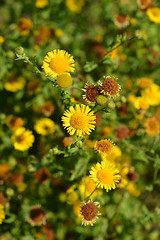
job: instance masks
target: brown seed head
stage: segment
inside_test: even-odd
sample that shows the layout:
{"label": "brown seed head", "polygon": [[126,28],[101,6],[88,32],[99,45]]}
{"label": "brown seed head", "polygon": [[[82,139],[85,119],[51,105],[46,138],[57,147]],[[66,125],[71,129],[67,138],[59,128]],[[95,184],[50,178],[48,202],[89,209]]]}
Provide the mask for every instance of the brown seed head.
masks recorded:
{"label": "brown seed head", "polygon": [[90,221],[94,219],[97,215],[98,212],[97,207],[93,202],[89,202],[85,204],[84,204],[81,209],[81,213],[85,220]]}
{"label": "brown seed head", "polygon": [[96,101],[96,97],[100,95],[100,90],[96,85],[92,84],[93,85],[86,85],[85,90],[85,96],[84,96],[87,101],[90,102],[95,102]]}
{"label": "brown seed head", "polygon": [[111,95],[115,95],[118,94],[118,93],[120,89],[120,85],[113,79],[115,78],[106,77],[102,85],[102,87],[104,91],[104,93]]}

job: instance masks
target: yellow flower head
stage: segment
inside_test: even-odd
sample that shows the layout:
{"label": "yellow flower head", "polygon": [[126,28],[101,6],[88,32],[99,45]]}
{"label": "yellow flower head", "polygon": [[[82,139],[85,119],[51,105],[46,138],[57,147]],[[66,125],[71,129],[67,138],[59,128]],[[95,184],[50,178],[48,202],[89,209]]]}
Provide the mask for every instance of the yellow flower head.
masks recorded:
{"label": "yellow flower head", "polygon": [[112,150],[113,150],[113,146],[114,146],[112,141],[111,143],[111,141],[106,139],[102,139],[102,140],[96,142],[95,147],[96,150],[101,153],[107,154],[111,154]]}
{"label": "yellow flower head", "polygon": [[8,91],[13,92],[17,92],[18,90],[22,90],[24,87],[25,83],[25,79],[22,77],[17,77],[14,75],[10,75],[10,76],[6,82],[4,84],[4,88]]}
{"label": "yellow flower head", "polygon": [[59,87],[60,86],[62,88],[67,88],[71,86],[72,84],[72,79],[70,74],[68,73],[63,73],[61,74],[60,74],[57,76],[57,80],[56,81]]}
{"label": "yellow flower head", "polygon": [[71,204],[75,204],[77,201],[79,197],[78,198],[78,194],[76,190],[75,192],[76,186],[77,185],[75,185],[71,186],[71,187],[67,189],[66,194],[67,203],[73,205]]}
{"label": "yellow flower head", "polygon": [[62,120],[64,128],[67,128],[67,130],[70,135],[74,135],[75,134],[79,137],[81,137],[83,135],[87,134],[89,135],[91,131],[95,129],[96,117],[89,107],[82,104],[81,103],[81,107],[79,104],[76,104],[75,108],[72,106],[71,106],[68,111],[67,109],[64,113],[62,117]]}
{"label": "yellow flower head", "polygon": [[151,78],[147,78],[143,77],[142,78],[138,78],[137,80],[137,84],[140,88],[144,88],[149,87],[153,84],[153,80]]}
{"label": "yellow flower head", "polygon": [[150,118],[149,118],[146,123],[146,131],[147,135],[152,136],[157,135],[155,134],[160,134],[160,121],[159,117],[155,116],[154,116]]}
{"label": "yellow flower head", "polygon": [[[85,193],[86,197],[90,195],[95,189],[97,187],[94,181],[89,178],[91,177],[87,176],[84,179],[83,177],[78,187],[83,197]],[[98,189],[92,194],[92,198],[96,197],[97,195],[101,195],[102,193],[100,189]]]}
{"label": "yellow flower head", "polygon": [[33,26],[33,24],[31,20],[27,18],[20,18],[20,19],[17,25],[19,32],[23,35],[28,35]]}
{"label": "yellow flower head", "polygon": [[4,208],[2,204],[0,204],[0,223],[1,225],[4,219],[5,219],[5,215]]}
{"label": "yellow flower head", "polygon": [[127,191],[132,195],[136,197],[138,197],[141,193],[139,189],[138,190],[136,185],[137,184],[135,184],[131,182],[127,185]]}
{"label": "yellow flower head", "polygon": [[23,127],[19,127],[21,128],[17,128],[13,134],[11,138],[13,144],[15,149],[19,150],[20,151],[25,151],[29,149],[33,144],[34,140],[34,134],[33,136],[32,131],[27,130]]}
{"label": "yellow flower head", "polygon": [[2,164],[0,164],[0,178],[4,178],[2,179],[7,178],[8,178],[8,174],[10,171],[11,170],[9,165],[4,163]]}
{"label": "yellow flower head", "polygon": [[154,105],[152,106],[159,105],[160,103],[160,86],[159,86],[156,84],[152,84],[151,86],[147,88],[142,91],[142,97],[144,97],[148,103],[150,105]]}
{"label": "yellow flower head", "polygon": [[38,120],[34,127],[35,131],[39,134],[44,136],[50,134],[51,134],[55,132],[55,125],[54,121],[50,120],[52,119],[47,118],[43,118],[43,119]]}
{"label": "yellow flower head", "polygon": [[4,38],[0,35],[0,43],[1,45],[4,41]]}
{"label": "yellow flower head", "polygon": [[153,7],[155,8],[148,8],[146,13],[147,13],[148,16],[150,20],[156,23],[160,23],[160,8],[159,8]]}
{"label": "yellow flower head", "polygon": [[48,5],[48,0],[36,0],[35,6],[38,8],[43,8]]}
{"label": "yellow flower head", "polygon": [[70,11],[77,13],[80,13],[84,4],[85,4],[85,1],[83,0],[66,0],[66,5]]}
{"label": "yellow flower head", "polygon": [[98,219],[98,215],[102,215],[101,214],[98,210],[99,207],[100,209],[100,205],[99,202],[94,202],[91,200],[87,201],[89,202],[83,202],[81,206],[80,213],[81,211],[82,224],[84,224],[84,226],[89,225],[93,226],[93,225],[96,221]]}
{"label": "yellow flower head", "polygon": [[94,167],[91,168],[90,174],[90,178],[94,181],[97,186],[98,187],[106,189],[107,193],[109,191],[107,190],[115,189],[118,184],[120,179],[119,170],[117,169],[116,168],[114,164],[108,161],[102,161],[101,163],[97,163]]}
{"label": "yellow flower head", "polygon": [[8,116],[7,116],[6,120],[6,124],[11,130],[15,130],[20,127],[22,127],[24,123],[22,119],[22,118],[14,116],[15,115],[10,115]]}
{"label": "yellow flower head", "polygon": [[135,108],[137,109],[141,109],[145,110],[149,108],[149,104],[148,103],[144,97],[136,97],[134,103]]}
{"label": "yellow flower head", "polygon": [[47,75],[51,75],[53,78],[60,74],[68,72],[74,72],[74,68],[75,62],[73,58],[69,53],[64,50],[55,49],[47,53],[47,54],[44,58],[43,62],[42,67]]}

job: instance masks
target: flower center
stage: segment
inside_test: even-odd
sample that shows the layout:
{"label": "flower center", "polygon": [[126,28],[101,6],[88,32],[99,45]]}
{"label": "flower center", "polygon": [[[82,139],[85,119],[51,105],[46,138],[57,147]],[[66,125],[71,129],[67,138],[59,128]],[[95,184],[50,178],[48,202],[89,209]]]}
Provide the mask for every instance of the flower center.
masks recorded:
{"label": "flower center", "polygon": [[104,184],[109,185],[113,183],[114,177],[113,173],[107,168],[103,168],[105,169],[102,169],[97,172],[97,177],[100,182]]}
{"label": "flower center", "polygon": [[19,144],[23,144],[23,143],[25,140],[25,135],[23,134],[19,136],[17,136],[16,140]]}
{"label": "flower center", "polygon": [[66,57],[59,56],[55,56],[55,57],[51,59],[50,64],[50,68],[55,72],[58,74],[63,73],[67,71],[68,71],[69,67],[69,64],[68,59],[64,58]]}
{"label": "flower center", "polygon": [[87,126],[88,122],[88,115],[87,117],[84,113],[80,112],[79,113],[75,113],[71,116],[70,123],[70,124],[73,128],[78,129],[80,130],[85,128]]}
{"label": "flower center", "polygon": [[82,214],[85,220],[89,220],[89,221],[93,219],[97,216],[97,208],[95,204],[91,202],[86,204],[82,207]]}

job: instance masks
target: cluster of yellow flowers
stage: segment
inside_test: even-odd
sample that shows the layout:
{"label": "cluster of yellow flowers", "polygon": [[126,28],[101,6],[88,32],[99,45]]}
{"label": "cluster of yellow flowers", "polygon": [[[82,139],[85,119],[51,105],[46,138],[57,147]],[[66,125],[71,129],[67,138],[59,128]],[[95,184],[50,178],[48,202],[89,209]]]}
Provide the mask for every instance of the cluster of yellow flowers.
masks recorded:
{"label": "cluster of yellow flowers", "polygon": [[[85,135],[89,135],[95,128],[96,120],[96,116],[90,107],[83,104],[76,103],[74,107],[70,106],[64,113],[62,117],[63,127],[67,129],[67,132],[71,135],[76,135],[77,138],[84,138]],[[62,88],[67,88],[72,84],[71,77],[69,73],[74,71],[74,65],[75,63],[72,56],[63,50],[54,50],[48,53],[44,58],[42,67],[45,71],[46,75],[56,79],[56,84]],[[105,159],[91,168],[90,175],[86,177],[85,182],[85,193],[92,195],[94,191],[98,188],[104,188],[108,193],[108,190],[115,189],[118,184],[120,180],[119,170],[116,168],[115,164],[110,162],[109,160]],[[86,84],[84,88],[85,95],[82,97],[89,103],[96,102],[100,105],[105,105],[107,101],[106,94],[110,98],[118,94],[120,90],[120,86],[117,81],[114,77],[107,76],[102,84],[99,80],[98,85],[92,84]],[[97,217],[98,210],[96,210],[96,214],[94,214],[95,208],[97,209],[97,203],[91,201],[83,203],[80,209],[82,219],[82,223],[85,225],[92,224],[96,221]],[[95,150],[101,154],[105,154],[109,155],[112,152],[114,145],[109,139],[104,139],[95,142]],[[78,200],[77,194],[74,190],[76,186],[72,186],[71,188],[67,190],[68,199],[67,202],[72,203]],[[79,187],[81,192],[84,192],[84,179],[82,179],[82,182]],[[85,207],[88,209],[84,211]],[[90,209],[90,215],[88,212]]]}

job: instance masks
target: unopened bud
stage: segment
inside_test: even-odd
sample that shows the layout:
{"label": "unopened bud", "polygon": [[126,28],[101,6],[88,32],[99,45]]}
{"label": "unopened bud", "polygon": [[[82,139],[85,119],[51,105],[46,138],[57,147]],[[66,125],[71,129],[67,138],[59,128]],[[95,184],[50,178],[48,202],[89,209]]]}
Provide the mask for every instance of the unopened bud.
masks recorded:
{"label": "unopened bud", "polygon": [[99,95],[96,99],[97,104],[100,105],[105,105],[107,101],[107,98],[105,96],[101,95]]}
{"label": "unopened bud", "polygon": [[24,48],[20,46],[16,48],[15,51],[16,55],[19,55],[23,57],[25,56],[24,49]]}
{"label": "unopened bud", "polygon": [[112,110],[116,109],[115,108],[115,103],[110,99],[108,102],[108,108]]}

